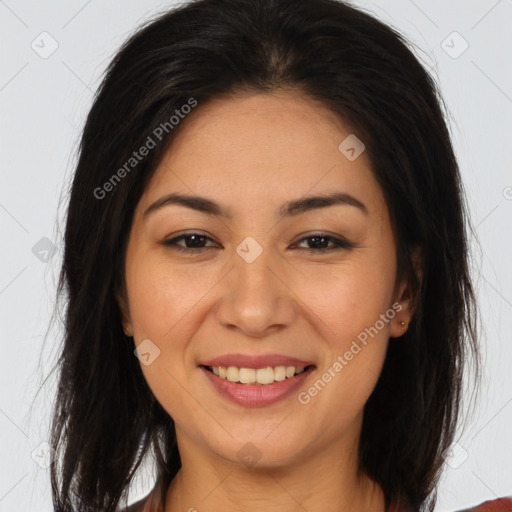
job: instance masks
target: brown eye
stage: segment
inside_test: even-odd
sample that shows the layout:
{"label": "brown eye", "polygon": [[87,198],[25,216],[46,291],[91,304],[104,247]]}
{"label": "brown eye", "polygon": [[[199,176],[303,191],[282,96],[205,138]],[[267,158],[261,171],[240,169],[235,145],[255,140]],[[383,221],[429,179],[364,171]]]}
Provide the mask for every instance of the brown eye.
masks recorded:
{"label": "brown eye", "polygon": [[[312,241],[308,243],[309,247],[301,248],[308,251],[317,252],[326,252],[330,251],[343,249],[347,249],[355,247],[353,244],[344,239],[340,238],[333,237],[329,235],[322,233],[316,233],[303,238],[297,243],[305,241]],[[329,247],[328,244],[330,243],[334,244]]]}
{"label": "brown eye", "polygon": [[[171,247],[179,251],[186,252],[199,252],[204,249],[208,249],[213,246],[204,246],[205,242],[210,241],[214,242],[211,238],[201,233],[189,233],[167,240],[162,241],[163,245]],[[178,241],[185,240],[185,247],[178,245]]]}

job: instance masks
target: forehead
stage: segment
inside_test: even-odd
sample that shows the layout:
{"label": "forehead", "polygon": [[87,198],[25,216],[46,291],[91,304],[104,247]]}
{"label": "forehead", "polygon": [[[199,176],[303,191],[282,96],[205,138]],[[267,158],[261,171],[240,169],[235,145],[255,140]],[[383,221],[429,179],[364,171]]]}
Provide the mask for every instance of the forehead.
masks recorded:
{"label": "forehead", "polygon": [[176,191],[213,196],[225,204],[255,205],[263,202],[281,204],[289,199],[317,193],[329,193],[335,190],[366,198],[366,202],[381,208],[383,198],[372,172],[370,161],[364,151],[357,158],[350,160],[339,147],[355,136],[337,115],[321,104],[294,91],[280,91],[271,93],[244,93],[216,98],[198,106],[180,123],[179,130],[155,172],[141,200],[142,208],[163,194]]}

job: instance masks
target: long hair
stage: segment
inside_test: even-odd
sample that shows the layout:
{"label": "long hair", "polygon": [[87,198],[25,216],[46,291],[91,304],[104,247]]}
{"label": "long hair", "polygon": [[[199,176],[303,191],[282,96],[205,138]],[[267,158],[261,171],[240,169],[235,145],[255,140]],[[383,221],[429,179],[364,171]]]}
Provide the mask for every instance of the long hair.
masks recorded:
{"label": "long hair", "polygon": [[[51,483],[55,511],[115,511],[123,500],[145,455],[153,451],[162,496],[181,466],[173,420],[153,396],[134,354],[134,342],[123,333],[118,298],[124,294],[124,258],[135,207],[157,166],[181,126],[170,118],[213,98],[242,91],[267,92],[292,88],[332,110],[365,144],[372,170],[386,198],[396,242],[398,277],[407,279],[416,309],[408,332],[390,343],[381,375],[365,407],[359,451],[359,467],[382,487],[388,504],[400,500],[415,510],[433,510],[439,477],[456,431],[461,410],[463,381],[466,360],[478,361],[475,295],[469,272],[469,217],[439,88],[399,32],[361,10],[337,0],[196,0],[159,15],[135,32],[120,49],[106,71],[84,126],[70,194],[64,237],[64,256],[58,284],[58,307],[65,308],[64,333],[58,362],[59,383],[52,416],[51,446],[56,455],[51,465]],[[155,143],[144,158],[134,158],[134,152],[150,141]],[[411,256],[416,248],[421,250],[420,280]]]}

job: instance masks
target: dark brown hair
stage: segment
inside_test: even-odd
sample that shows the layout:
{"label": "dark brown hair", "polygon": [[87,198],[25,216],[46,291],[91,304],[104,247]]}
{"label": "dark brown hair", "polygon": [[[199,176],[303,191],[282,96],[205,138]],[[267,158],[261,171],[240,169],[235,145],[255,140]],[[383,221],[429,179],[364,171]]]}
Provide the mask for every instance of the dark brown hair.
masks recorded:
{"label": "dark brown hair", "polygon": [[[50,466],[55,511],[114,511],[122,501],[145,454],[153,449],[163,494],[180,467],[173,421],[151,393],[134,352],[134,343],[123,333],[117,293],[123,293],[125,250],[135,208],[158,163],[181,126],[169,127],[169,118],[192,98],[200,105],[212,98],[241,91],[267,92],[292,88],[330,108],[364,143],[376,178],[386,198],[397,243],[398,276],[408,279],[416,310],[407,333],[391,342],[380,379],[365,407],[359,455],[360,469],[381,485],[388,503],[400,499],[414,510],[433,510],[440,473],[454,436],[460,413],[464,365],[469,359],[478,362],[475,297],[469,275],[468,219],[459,171],[445,119],[445,107],[436,82],[416,58],[402,35],[376,18],[344,2],[332,0],[196,0],[158,16],[139,29],[117,52],[95,97],[82,134],[66,220],[63,263],[58,286],[59,307],[65,308],[65,333],[58,363],[59,383],[53,414],[51,445],[57,455]],[[155,148],[118,180],[111,180],[156,129],[168,123]],[[421,248],[421,281],[415,273],[411,257],[414,248]]]}

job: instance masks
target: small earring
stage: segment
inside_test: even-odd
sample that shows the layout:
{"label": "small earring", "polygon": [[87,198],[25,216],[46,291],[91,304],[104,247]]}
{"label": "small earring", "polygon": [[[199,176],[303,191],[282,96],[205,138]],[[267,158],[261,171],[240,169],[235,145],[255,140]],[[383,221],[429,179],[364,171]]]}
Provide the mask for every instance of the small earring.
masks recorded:
{"label": "small earring", "polygon": [[406,329],[405,328],[405,324],[406,325],[404,321],[400,321],[400,325],[402,330]]}
{"label": "small earring", "polygon": [[123,327],[123,331],[124,333],[127,337],[131,337],[132,335],[132,333],[131,332],[127,332]]}

